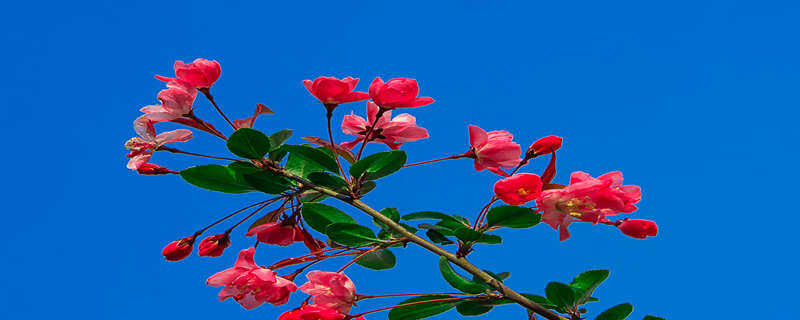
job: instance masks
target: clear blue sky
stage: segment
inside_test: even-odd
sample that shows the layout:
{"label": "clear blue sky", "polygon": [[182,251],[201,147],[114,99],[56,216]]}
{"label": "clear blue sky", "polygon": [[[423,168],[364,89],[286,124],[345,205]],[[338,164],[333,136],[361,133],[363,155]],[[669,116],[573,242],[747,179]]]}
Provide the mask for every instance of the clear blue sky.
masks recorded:
{"label": "clear blue sky", "polygon": [[[179,263],[166,263],[159,252],[167,242],[189,233],[258,196],[231,196],[193,188],[176,176],[142,177],[125,169],[123,142],[134,134],[130,125],[139,107],[156,102],[155,94],[164,85],[152,76],[170,73],[173,61],[207,57],[222,62],[222,77],[214,89],[220,105],[238,118],[250,113],[255,103],[265,103],[279,114],[262,118],[256,126],[265,131],[294,128],[299,135],[324,135],[323,112],[301,85],[301,80],[323,75],[361,77],[363,91],[374,76],[419,78],[423,94],[437,99],[435,104],[412,111],[432,138],[405,146],[413,162],[465,151],[468,124],[511,131],[524,146],[542,135],[565,136],[557,181],[565,182],[570,171],[583,170],[595,175],[622,169],[626,182],[643,186],[644,196],[635,217],[657,220],[661,230],[658,238],[643,241],[627,238],[610,228],[574,225],[572,239],[559,243],[557,233],[543,225],[527,231],[507,230],[504,247],[483,247],[471,257],[477,264],[513,274],[507,284],[524,292],[541,293],[547,281],[568,281],[578,272],[593,268],[611,268],[611,278],[596,292],[601,301],[589,309],[594,312],[625,301],[635,305],[633,320],[650,313],[673,319],[800,319],[796,305],[797,269],[796,147],[800,80],[800,3],[787,1],[673,1],[660,4],[644,1],[503,2],[467,1],[401,1],[249,3],[245,1],[124,1],[20,2],[6,3],[0,15],[3,73],[0,77],[0,127],[5,143],[2,160],[3,239],[0,243],[0,319],[80,318],[85,319],[273,319],[288,307],[264,307],[248,312],[231,302],[216,302],[217,289],[204,286],[205,278],[233,263],[236,252],[252,243],[238,234],[222,259],[192,257]],[[490,194],[494,175],[474,172],[468,160],[412,169],[386,180],[366,200],[377,207],[396,206],[403,212],[438,210],[473,216]],[[398,269],[389,273],[353,268],[349,273],[363,294],[444,290],[433,256],[413,247],[401,252]],[[218,154],[226,151],[216,138],[200,134],[184,148]],[[302,248],[260,250],[257,261],[265,265]],[[158,162],[177,169],[202,162],[189,158],[174,158],[158,154]],[[506,305],[491,313],[493,319],[522,318],[523,310]],[[199,100],[199,114],[218,122],[207,102]],[[364,113],[360,102],[337,109],[337,119],[353,110]],[[437,319],[460,319],[454,311]]]}

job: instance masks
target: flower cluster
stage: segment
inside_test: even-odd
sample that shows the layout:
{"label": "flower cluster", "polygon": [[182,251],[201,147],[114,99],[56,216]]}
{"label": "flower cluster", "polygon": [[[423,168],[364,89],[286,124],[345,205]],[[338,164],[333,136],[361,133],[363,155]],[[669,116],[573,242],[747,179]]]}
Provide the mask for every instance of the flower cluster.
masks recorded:
{"label": "flower cluster", "polygon": [[[211,88],[220,77],[221,67],[216,61],[197,59],[190,63],[175,61],[175,77],[155,76],[167,86],[156,95],[160,104],[144,106],[132,126],[138,135],[123,144],[129,150],[127,167],[143,175],[178,174],[189,183],[212,191],[231,193],[259,192],[275,195],[229,214],[190,235],[169,243],[161,253],[167,261],[180,261],[190,256],[196,239],[208,230],[250,211],[225,231],[205,238],[198,245],[198,256],[221,257],[232,242],[231,233],[245,222],[258,215],[243,235],[256,238],[256,246],[242,250],[233,266],[208,277],[207,286],[220,287],[219,300],[232,299],[249,311],[263,304],[284,305],[297,290],[310,296],[300,306],[281,315],[279,320],[327,320],[364,319],[363,315],[390,309],[403,310],[419,304],[436,302],[458,308],[463,315],[474,315],[476,305],[482,309],[512,297],[505,294],[510,289],[497,285],[498,275],[471,270],[476,280],[471,281],[455,273],[448,261],[461,263],[480,243],[499,243],[500,236],[487,233],[502,228],[530,228],[542,221],[559,231],[561,242],[571,237],[567,227],[575,221],[615,227],[625,235],[639,239],[656,236],[659,228],[653,221],[638,219],[609,220],[615,215],[635,212],[642,195],[639,186],[623,185],[622,172],[614,171],[595,178],[584,172],[573,172],[567,185],[553,183],[556,175],[556,155],[564,142],[560,136],[547,136],[534,141],[525,152],[509,131],[501,130],[487,131],[473,124],[466,127],[465,152],[441,158],[406,164],[407,154],[400,148],[406,143],[428,138],[428,130],[418,125],[415,117],[408,113],[392,115],[395,110],[422,107],[434,102],[433,98],[420,96],[419,82],[410,78],[374,79],[366,92],[356,91],[359,78],[321,77],[301,82],[326,111],[328,139],[307,136],[303,139],[321,147],[287,144],[293,131],[285,129],[269,135],[254,129],[257,118],[275,113],[263,104],[257,104],[252,116],[231,121],[211,95]],[[476,172],[487,170],[497,179],[491,197],[472,224],[466,217],[430,211],[401,215],[395,207],[377,211],[359,201],[377,185],[376,180],[405,168],[455,159],[471,159]],[[389,249],[402,247],[414,242],[441,256],[440,271],[453,287],[468,294],[464,297],[436,293],[368,295],[357,294],[355,284],[343,271],[354,264],[378,270],[393,268],[396,259]],[[168,144],[188,141],[194,137],[192,130],[180,129],[157,133],[156,124],[165,122],[186,126],[224,140],[228,150],[239,158],[214,156],[181,150]],[[151,163],[152,156],[159,151],[221,161],[226,165],[212,164],[190,167],[179,172]],[[301,242],[309,253],[277,260],[267,267],[256,265],[254,258],[258,245],[290,246]],[[355,136],[352,141],[334,142],[332,115],[341,104],[363,101],[366,105],[365,117],[352,112],[343,116],[340,127],[343,134]],[[202,93],[233,131],[229,136],[204,120],[195,112],[198,93]],[[372,216],[381,231],[377,234],[337,208],[320,203],[327,198],[341,200]],[[353,314],[352,310],[361,299],[419,295],[395,306]],[[581,318],[580,305],[586,302],[577,300],[567,305],[543,298],[543,304],[554,311],[536,312],[554,320],[556,311],[568,314],[572,319]],[[318,262],[343,257],[351,258],[337,271],[307,270]],[[536,158],[549,156],[549,161],[541,173],[518,172]],[[430,242],[412,234],[420,230],[406,223],[418,219],[439,220],[434,224],[420,224]],[[383,144],[390,150],[361,157],[369,143]],[[438,245],[458,245],[453,255],[444,255],[430,247]],[[293,281],[304,272],[309,281],[299,286]],[[283,273],[283,267],[300,266],[294,272]],[[576,286],[583,296],[591,297],[584,287]],[[311,230],[328,237],[325,242]],[[350,163],[349,171],[341,163]]]}

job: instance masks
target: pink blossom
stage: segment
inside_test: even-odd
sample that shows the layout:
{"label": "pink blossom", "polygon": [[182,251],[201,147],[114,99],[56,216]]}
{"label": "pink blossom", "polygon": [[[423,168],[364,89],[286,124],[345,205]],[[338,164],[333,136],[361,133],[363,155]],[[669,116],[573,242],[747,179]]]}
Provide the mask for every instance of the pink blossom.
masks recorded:
{"label": "pink blossom", "polygon": [[160,147],[166,144],[176,142],[183,142],[187,141],[193,137],[192,132],[185,129],[179,129],[161,133],[156,135],[153,123],[145,116],[141,116],[134,121],[134,129],[140,137],[135,137],[128,140],[125,144],[125,148],[131,151],[127,156],[130,159],[127,165],[128,169],[136,170],[140,168],[149,161],[155,151]]}
{"label": "pink blossom", "polygon": [[[343,320],[347,316],[335,310],[314,305],[304,305],[297,309],[291,310],[284,313],[277,320]],[[363,320],[363,316],[356,319]]]}
{"label": "pink blossom", "polygon": [[644,239],[650,236],[656,236],[658,232],[658,228],[655,222],[647,220],[637,219],[627,219],[621,222],[618,226],[619,230],[624,234],[634,238],[640,239]]}
{"label": "pink blossom", "polygon": [[[379,142],[385,144],[394,150],[398,149],[403,143],[423,139],[429,137],[427,129],[417,126],[415,117],[405,113],[391,119],[391,110],[384,112],[378,120],[374,128],[370,134],[370,142]],[[351,149],[364,139],[369,126],[375,123],[376,117],[379,112],[379,107],[374,103],[368,100],[367,105],[367,120],[353,114],[345,115],[342,124],[342,129],[345,134],[359,135],[354,141],[342,143],[342,147]]]}
{"label": "pink blossom", "polygon": [[224,286],[219,295],[220,302],[231,297],[246,309],[250,310],[266,302],[275,305],[285,304],[288,300],[291,293],[297,290],[297,286],[293,282],[278,276],[271,270],[256,265],[254,261],[255,248],[252,247],[241,251],[235,265],[231,268],[219,272],[207,279],[207,286]]}
{"label": "pink blossom", "polygon": [[498,198],[510,205],[521,205],[538,197],[541,192],[543,185],[539,176],[535,174],[525,173],[520,173],[499,181],[494,186],[494,191]]}
{"label": "pink blossom", "polygon": [[246,234],[246,236],[256,236],[258,241],[263,243],[279,245],[280,246],[288,246],[297,241],[303,241],[303,233],[298,226],[278,221],[276,222],[265,223],[257,226],[249,230]]}
{"label": "pink blossom", "polygon": [[518,165],[520,161],[521,151],[520,145],[512,141],[514,136],[506,131],[494,131],[488,132],[474,125],[469,125],[469,134],[471,149],[475,160],[474,165],[476,172],[488,168],[491,170],[499,168],[513,168]]}
{"label": "pink blossom", "polygon": [[161,104],[159,105],[148,105],[139,110],[146,114],[147,118],[154,122],[171,121],[182,117],[189,114],[193,108],[193,104],[196,98],[197,90],[187,82],[179,79],[168,79],[170,80],[167,84],[168,88],[159,92],[157,97]]}
{"label": "pink blossom", "polygon": [[539,155],[546,154],[554,152],[560,148],[562,144],[563,138],[556,136],[548,136],[538,140],[531,145],[527,151],[527,153],[530,157],[534,157]]}
{"label": "pink blossom", "polygon": [[224,233],[210,236],[202,240],[198,247],[198,254],[201,256],[218,257],[222,255],[224,251],[230,244],[230,239],[227,233]]}
{"label": "pink blossom", "polygon": [[354,283],[345,275],[341,273],[329,272],[315,270],[307,273],[308,282],[298,288],[305,293],[313,296],[313,301],[314,305],[329,309],[333,309],[343,313],[348,313],[356,299],[355,288]]}
{"label": "pink blossom", "polygon": [[256,119],[261,115],[269,114],[273,114],[273,111],[262,104],[257,104],[256,108],[254,112],[253,116],[242,119],[236,120],[233,121],[234,125],[237,129],[244,128],[252,128],[254,124]]}
{"label": "pink blossom", "polygon": [[[220,77],[221,71],[220,64],[216,61],[210,61],[205,59],[199,58],[188,64],[179,60],[174,63],[174,68],[177,78],[187,83],[196,88],[209,88]],[[158,76],[155,77],[162,81],[169,82],[175,79],[156,75]]]}
{"label": "pink blossom", "polygon": [[347,77],[340,80],[334,77],[319,77],[314,80],[304,80],[303,82],[308,91],[329,108],[334,107],[339,104],[360,101],[368,99],[369,95],[364,92],[355,92],[353,91],[359,80],[358,78]]}
{"label": "pink blossom", "polygon": [[629,213],[638,209],[635,205],[641,198],[641,192],[639,186],[629,185],[622,185],[622,172],[615,171],[603,175],[597,178],[593,178],[584,172],[574,172],[571,176],[570,184],[564,188],[545,190],[537,200],[538,209],[543,212],[543,221],[555,229],[560,230],[560,240],[566,240],[570,236],[567,228],[572,221],[576,220],[597,223],[607,221],[606,215],[614,215],[623,212]]}
{"label": "pink blossom", "polygon": [[183,259],[189,256],[193,248],[193,244],[197,236],[193,235],[179,240],[174,241],[170,243],[162,250],[162,254],[166,260],[171,261],[178,261]]}
{"label": "pink blossom", "polygon": [[392,79],[384,83],[382,79],[377,76],[371,84],[369,90],[369,95],[377,105],[384,109],[410,108],[423,106],[434,102],[434,99],[427,97],[418,97],[419,89],[418,83],[415,79],[401,78]]}

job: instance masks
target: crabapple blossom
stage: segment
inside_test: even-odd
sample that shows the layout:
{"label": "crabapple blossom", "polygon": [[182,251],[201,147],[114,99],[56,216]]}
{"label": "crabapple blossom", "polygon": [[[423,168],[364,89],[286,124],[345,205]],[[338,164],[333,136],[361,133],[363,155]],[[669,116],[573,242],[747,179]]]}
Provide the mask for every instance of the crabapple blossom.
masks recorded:
{"label": "crabapple blossom", "polygon": [[291,281],[275,275],[273,271],[256,265],[254,261],[255,248],[251,247],[240,252],[238,258],[233,267],[217,273],[208,278],[207,285],[216,287],[224,286],[219,295],[219,300],[222,301],[228,298],[232,298],[246,309],[250,310],[266,302],[275,305],[285,304],[288,300],[291,293],[297,290],[297,286]]}
{"label": "crabapple blossom", "polygon": [[342,131],[347,134],[357,135],[358,137],[353,141],[342,143],[341,146],[347,149],[351,149],[364,140],[370,126],[374,123],[376,124],[370,133],[370,142],[378,142],[386,144],[390,149],[394,150],[398,149],[404,143],[426,138],[429,137],[427,130],[416,125],[416,118],[406,113],[398,115],[392,119],[391,114],[391,110],[384,112],[376,123],[376,117],[379,112],[379,107],[374,103],[368,100],[367,105],[367,120],[359,116],[353,114],[345,115],[342,124]]}
{"label": "crabapple blossom", "polygon": [[189,256],[193,248],[193,244],[197,235],[193,235],[188,237],[174,241],[170,243],[162,250],[162,254],[166,260],[171,261],[178,261],[183,259]]}
{"label": "crabapple blossom", "polygon": [[[218,79],[221,73],[221,68],[219,63],[214,60],[210,61],[202,58],[197,58],[192,62],[187,64],[179,60],[174,63],[174,68],[177,78],[187,83],[196,88],[205,89],[213,85]],[[157,79],[167,82],[174,80],[175,79],[156,75]]]}
{"label": "crabapple blossom", "polygon": [[[304,305],[297,309],[288,311],[282,314],[277,320],[343,320],[347,316],[335,310],[314,305]],[[363,320],[363,316],[357,319]]]}
{"label": "crabapple blossom", "polygon": [[554,152],[560,148],[562,144],[563,138],[556,136],[548,136],[538,140],[531,145],[527,151],[526,155],[529,157],[533,157]]}
{"label": "crabapple blossom", "polygon": [[469,136],[472,154],[471,155],[474,159],[474,166],[477,172],[485,169],[512,168],[520,163],[521,146],[513,141],[513,135],[506,131],[494,131],[488,132],[474,125],[469,125]]}
{"label": "crabapple blossom", "polygon": [[312,296],[314,305],[339,311],[342,313],[347,313],[355,302],[356,298],[354,283],[345,275],[341,273],[314,270],[307,273],[308,282],[299,287],[301,291]]}
{"label": "crabapple blossom", "polygon": [[497,197],[504,202],[510,205],[522,205],[529,201],[534,200],[540,195],[543,185],[539,176],[535,174],[525,173],[519,173],[512,176],[496,182],[494,186],[494,191]]}
{"label": "crabapple blossom", "polygon": [[[155,151],[162,146],[170,143],[187,141],[193,137],[192,132],[185,129],[179,129],[156,134],[153,124],[147,117],[141,116],[134,121],[134,129],[140,137],[135,137],[128,140],[125,144],[125,148],[131,151],[127,156],[130,159],[126,167],[133,170],[137,170],[148,163]],[[152,167],[146,167],[144,171],[151,170],[159,169]]]}
{"label": "crabapple blossom", "polygon": [[358,78],[347,77],[340,80],[334,77],[319,77],[314,80],[304,80],[303,82],[308,91],[314,96],[330,110],[340,104],[365,100],[369,98],[369,94],[362,92],[355,92],[353,91],[359,80]]}
{"label": "crabapple blossom", "polygon": [[399,108],[410,108],[423,106],[434,102],[434,99],[427,97],[418,97],[419,89],[418,83],[415,79],[401,78],[394,78],[385,83],[380,77],[376,77],[369,87],[369,96],[380,108],[388,110]]}
{"label": "crabapple blossom", "polygon": [[658,232],[658,228],[655,222],[647,220],[639,219],[627,219],[622,221],[618,226],[619,230],[624,234],[634,238],[640,239],[644,239],[650,236],[656,236]]}
{"label": "crabapple blossom", "polygon": [[224,233],[210,236],[202,240],[198,247],[198,254],[201,256],[218,257],[222,255],[224,251],[230,244],[230,239],[227,233]]}
{"label": "crabapple blossom", "polygon": [[281,246],[288,246],[297,241],[304,241],[303,233],[297,225],[290,224],[286,224],[283,222],[271,222],[259,225],[249,230],[246,234],[246,236],[256,236],[257,240],[262,243],[273,244]]}

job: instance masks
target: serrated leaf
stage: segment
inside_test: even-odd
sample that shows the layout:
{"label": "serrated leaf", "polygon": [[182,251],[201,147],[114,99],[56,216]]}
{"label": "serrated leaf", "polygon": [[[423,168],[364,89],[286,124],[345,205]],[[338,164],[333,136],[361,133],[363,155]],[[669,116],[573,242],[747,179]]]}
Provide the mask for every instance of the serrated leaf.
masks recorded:
{"label": "serrated leaf", "polygon": [[487,215],[487,220],[490,227],[496,226],[514,228],[527,228],[537,225],[541,220],[541,215],[536,213],[532,209],[516,206],[504,205],[490,209]]}
{"label": "serrated leaf", "polygon": [[276,132],[269,136],[270,148],[270,152],[274,151],[281,147],[291,136],[293,131],[289,129],[284,129]]}
{"label": "serrated leaf", "polygon": [[627,318],[631,314],[633,310],[633,306],[629,303],[625,303],[613,307],[608,309],[597,316],[594,320],[623,320]]}
{"label": "serrated leaf", "polygon": [[396,258],[394,254],[387,249],[380,249],[375,251],[367,253],[363,257],[356,261],[356,264],[360,265],[367,268],[375,270],[382,270],[389,269],[393,268],[396,264]]}
{"label": "serrated leaf", "polygon": [[345,213],[338,209],[321,203],[304,203],[302,209],[302,215],[303,219],[310,227],[319,232],[325,233],[328,226],[334,223],[356,223],[355,220]]}
{"label": "serrated leaf", "polygon": [[356,247],[370,244],[381,241],[376,236],[371,229],[368,228],[355,223],[340,222],[342,223],[334,223],[327,226],[325,233],[330,239],[339,244],[347,246]]}
{"label": "serrated leaf", "polygon": [[234,194],[238,194],[255,191],[242,177],[243,176],[232,169],[225,166],[217,165],[204,165],[187,168],[181,171],[180,174],[183,179],[193,185],[209,190]]}
{"label": "serrated leaf", "polygon": [[454,288],[465,293],[478,294],[490,290],[489,286],[483,283],[479,283],[466,278],[455,271],[445,257],[441,257],[439,263],[440,271],[444,279]]}
{"label": "serrated leaf", "polygon": [[375,180],[389,175],[401,169],[406,161],[406,153],[401,150],[394,150],[392,151],[382,152],[374,154],[362,159],[355,163],[350,168],[350,173],[353,177],[360,178],[362,177],[367,180]]}
{"label": "serrated leaf", "polygon": [[456,308],[459,314],[466,316],[476,316],[484,314],[492,310],[494,305],[488,302],[479,301],[475,300],[467,300],[469,301],[464,301],[457,304]]}
{"label": "serrated leaf", "polygon": [[545,291],[547,299],[555,305],[562,308],[568,308],[573,307],[576,303],[578,296],[578,294],[575,289],[565,284],[557,282],[550,282],[546,287]]}
{"label": "serrated leaf", "polygon": [[248,159],[262,159],[270,150],[270,142],[268,137],[263,133],[257,130],[249,128],[242,128],[235,131],[228,139],[226,143],[229,150],[234,154],[240,157]]}
{"label": "serrated leaf", "polygon": [[[389,312],[388,316],[389,320],[415,320],[429,317],[443,313],[453,308],[458,301],[454,301],[437,301],[426,303],[419,303],[411,305],[394,308]],[[424,296],[416,297],[402,301],[397,305],[407,304],[425,301],[438,300],[454,298],[453,296],[439,295],[431,295],[429,296]]]}
{"label": "serrated leaf", "polygon": [[602,282],[606,280],[609,275],[609,270],[591,270],[578,274],[570,284],[570,286],[576,289],[579,294],[577,304],[584,304],[590,298],[594,291]]}

